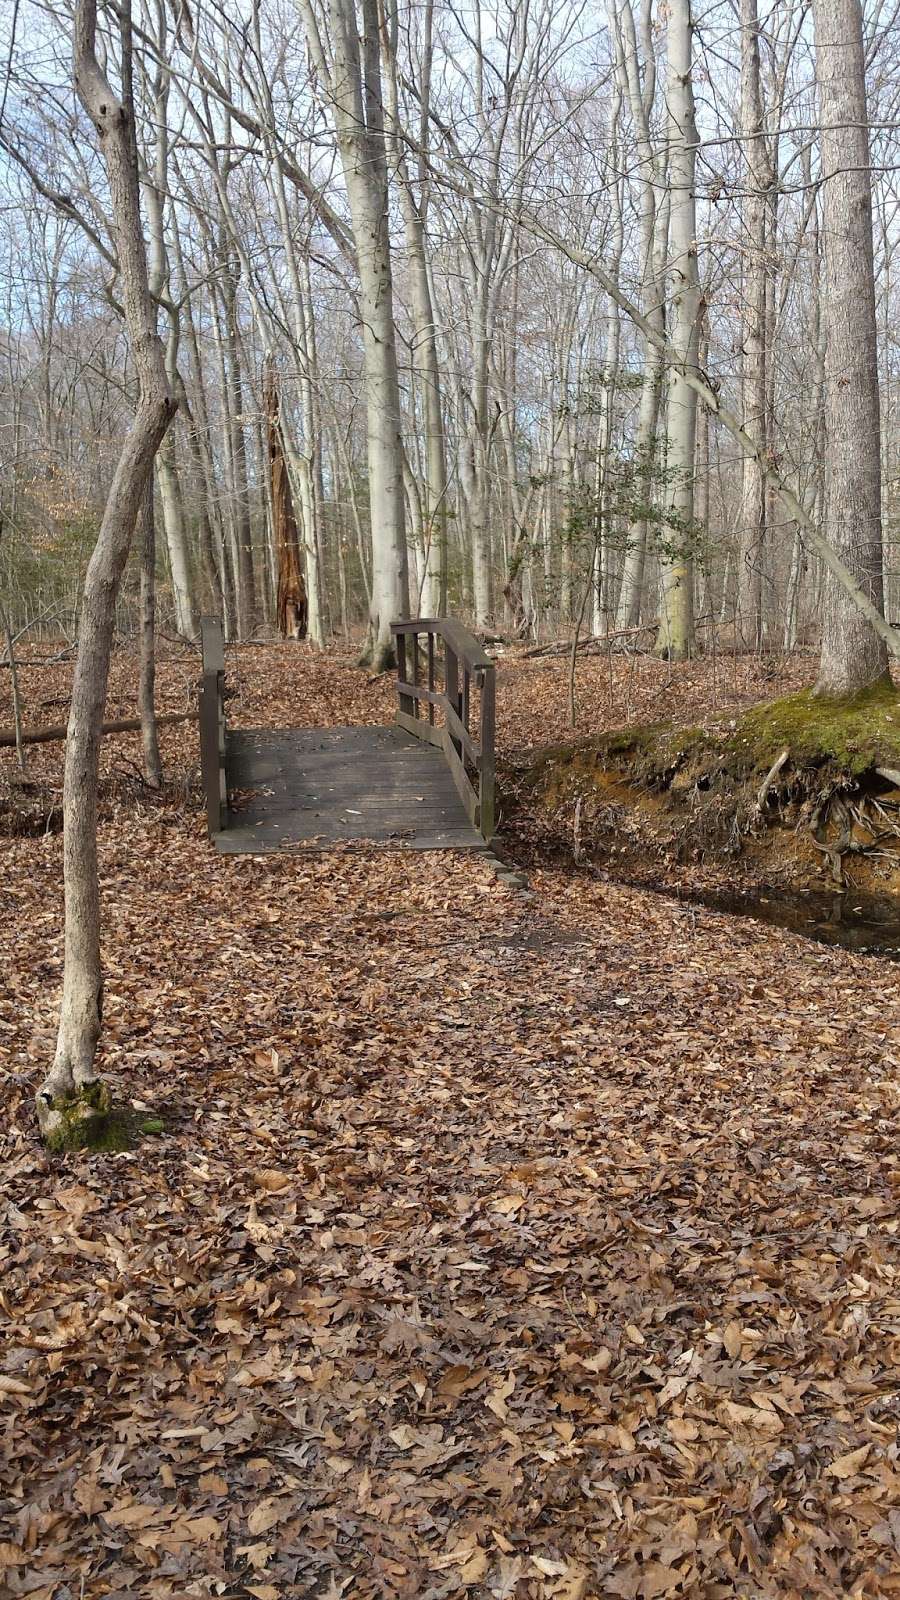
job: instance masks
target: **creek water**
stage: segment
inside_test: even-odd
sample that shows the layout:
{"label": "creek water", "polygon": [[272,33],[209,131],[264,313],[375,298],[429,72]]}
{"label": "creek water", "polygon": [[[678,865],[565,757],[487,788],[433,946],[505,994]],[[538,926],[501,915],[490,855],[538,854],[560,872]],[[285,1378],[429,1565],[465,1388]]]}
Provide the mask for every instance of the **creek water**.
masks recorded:
{"label": "creek water", "polygon": [[796,932],[823,943],[900,962],[900,902],[894,897],[859,894],[850,889],[844,892],[724,889],[705,889],[695,892],[682,890],[677,898],[685,902],[699,904],[734,915],[746,916]]}

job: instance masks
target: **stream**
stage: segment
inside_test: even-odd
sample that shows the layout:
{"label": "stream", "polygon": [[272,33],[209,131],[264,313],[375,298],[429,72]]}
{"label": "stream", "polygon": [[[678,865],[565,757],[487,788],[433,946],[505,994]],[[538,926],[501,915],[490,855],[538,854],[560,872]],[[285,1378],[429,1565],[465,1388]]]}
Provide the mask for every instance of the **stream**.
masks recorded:
{"label": "stream", "polygon": [[677,897],[684,903],[699,904],[734,915],[746,916],[799,933],[825,944],[900,962],[900,904],[895,897],[861,894],[850,889],[844,892],[734,889],[705,889],[696,891],[682,891]]}

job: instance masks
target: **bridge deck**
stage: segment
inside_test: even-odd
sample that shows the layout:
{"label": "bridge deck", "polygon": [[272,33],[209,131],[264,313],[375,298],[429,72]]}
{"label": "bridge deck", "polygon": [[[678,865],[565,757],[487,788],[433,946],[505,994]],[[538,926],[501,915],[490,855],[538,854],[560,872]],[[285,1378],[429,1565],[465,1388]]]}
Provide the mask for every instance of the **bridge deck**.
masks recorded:
{"label": "bridge deck", "polygon": [[328,848],[339,842],[356,840],[396,849],[485,849],[485,838],[470,822],[442,752],[395,726],[301,728],[292,731],[228,730],[225,760],[227,787],[237,805],[227,813],[224,830],[215,836],[216,849],[225,854],[259,854],[291,848]]}

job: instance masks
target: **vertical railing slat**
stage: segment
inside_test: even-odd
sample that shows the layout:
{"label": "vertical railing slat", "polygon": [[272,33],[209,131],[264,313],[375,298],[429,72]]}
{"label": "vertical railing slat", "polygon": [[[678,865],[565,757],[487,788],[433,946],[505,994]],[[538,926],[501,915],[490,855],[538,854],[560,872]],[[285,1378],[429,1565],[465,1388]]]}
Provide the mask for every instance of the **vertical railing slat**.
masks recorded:
{"label": "vertical railing slat", "polygon": [[[445,690],[447,701],[454,709],[458,711],[459,687],[458,659],[449,642],[444,640],[445,656]],[[450,735],[452,746],[462,760],[462,749],[460,741]]]}

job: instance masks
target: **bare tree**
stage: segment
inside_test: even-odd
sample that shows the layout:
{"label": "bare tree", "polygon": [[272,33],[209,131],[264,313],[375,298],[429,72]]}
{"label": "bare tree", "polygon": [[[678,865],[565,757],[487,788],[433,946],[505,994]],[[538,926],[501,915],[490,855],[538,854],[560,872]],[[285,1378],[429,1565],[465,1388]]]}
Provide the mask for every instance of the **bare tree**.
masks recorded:
{"label": "bare tree", "polygon": [[[741,106],[740,123],[747,192],[743,207],[743,306],[741,391],[744,428],[761,444],[766,441],[767,399],[767,241],[768,195],[774,181],[764,128],[760,68],[759,28],[757,0],[741,0]],[[742,461],[736,613],[738,642],[747,648],[759,648],[762,643],[762,579],[766,526],[766,481],[757,459],[745,455]]]}
{"label": "bare tree", "polygon": [[361,15],[345,0],[329,0],[329,37],[321,26],[310,0],[300,2],[317,78],[331,110],[349,201],[359,277],[359,304],[365,360],[369,487],[372,544],[371,665],[378,671],[393,658],[391,621],[409,614],[407,550],[405,533],[401,409],[397,365],[393,283],[388,217],[388,176],[380,56],[379,18],[376,0],[361,0]]}
{"label": "bare tree", "polygon": [[700,291],[698,273],[695,181],[697,140],[693,87],[693,25],[690,0],[673,0],[669,7],[667,104],[669,123],[669,176],[671,199],[672,348],[676,359],[668,368],[667,441],[667,517],[657,653],[677,661],[691,655],[694,640],[693,593],[694,483],[697,410],[697,394],[688,377],[696,369],[700,322]]}
{"label": "bare tree", "polygon": [[[819,101],[825,277],[825,353],[826,521],[828,538],[877,611],[883,615],[883,578],[880,433],[870,162],[862,11],[858,0],[815,0],[814,10]],[[821,695],[850,696],[887,677],[888,657],[885,641],[850,598],[844,585],[827,575],[823,600],[822,645],[817,690]]]}
{"label": "bare tree", "polygon": [[97,0],[78,0],[73,24],[73,81],[80,101],[96,131],[108,176],[111,233],[115,239],[126,323],[139,392],[134,418],[118,461],[85,581],[66,750],[63,803],[64,820],[65,959],[62,998],[55,1060],[37,1095],[38,1117],[47,1140],[63,1137],[72,1118],[89,1119],[103,1107],[95,1070],[95,1055],[101,1026],[103,985],[100,957],[100,912],[97,858],[97,802],[99,749],[117,593],[154,458],[175,411],[149,288],[146,248],[142,228],[133,94],[131,17],[128,3],[119,10],[120,91],[117,95],[97,55]]}

